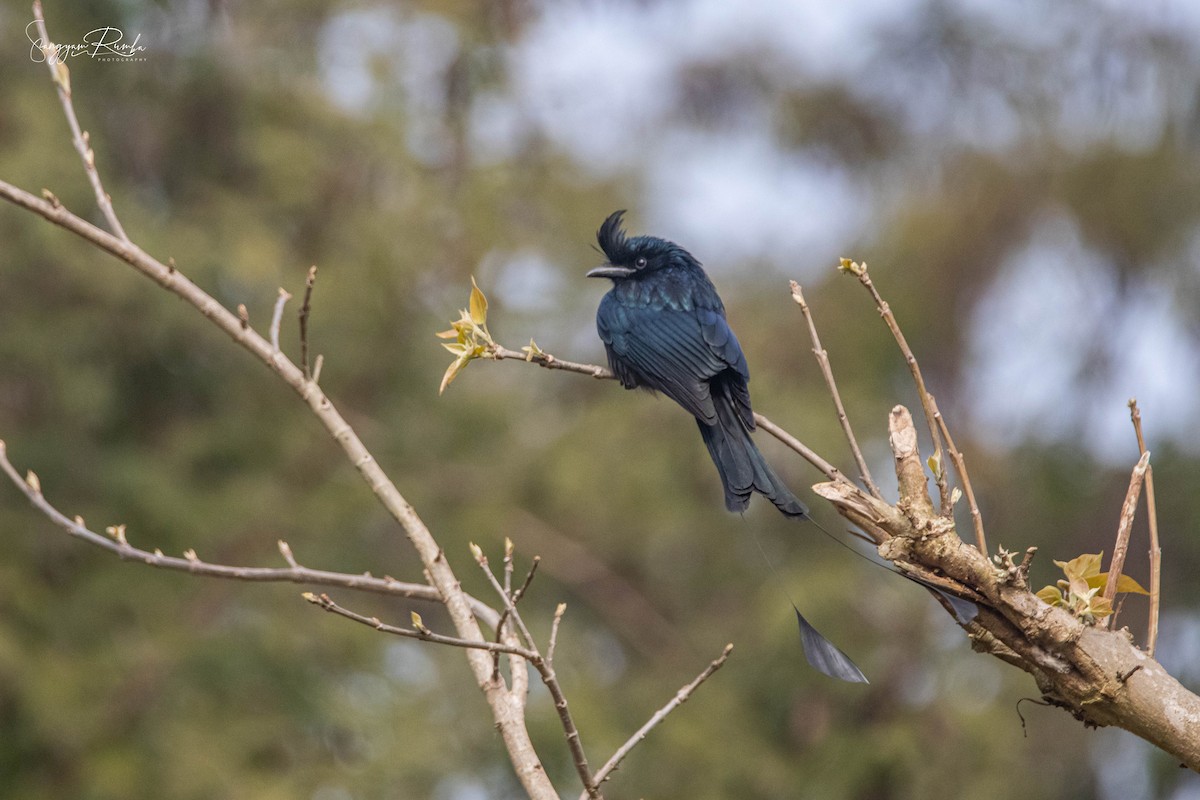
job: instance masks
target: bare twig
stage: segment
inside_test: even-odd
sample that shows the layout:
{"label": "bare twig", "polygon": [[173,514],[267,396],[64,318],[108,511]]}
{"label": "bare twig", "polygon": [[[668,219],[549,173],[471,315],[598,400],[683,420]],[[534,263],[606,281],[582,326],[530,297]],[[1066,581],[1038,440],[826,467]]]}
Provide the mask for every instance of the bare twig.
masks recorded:
{"label": "bare twig", "polygon": [[853,485],[852,481],[839,470],[806,445],[777,424],[758,412],[754,412],[754,419],[757,426],[771,435],[805,459],[831,480],[838,481]]}
{"label": "bare twig", "polygon": [[506,537],[504,544],[503,568],[504,570],[504,590],[507,595],[512,596],[512,577],[514,568],[513,559],[513,553],[514,547],[511,538]]}
{"label": "bare twig", "polygon": [[280,350],[279,338],[283,312],[285,304],[291,299],[291,294],[281,287],[275,305],[269,331],[272,348],[277,354]]}
{"label": "bare twig", "polygon": [[301,357],[301,366],[307,379],[312,377],[308,355],[308,332],[307,328],[311,305],[311,299],[318,267],[314,265],[309,268],[306,280],[306,286],[302,304],[299,314],[299,322]]}
{"label": "bare twig", "polygon": [[934,476],[939,490],[941,515],[948,516],[952,514],[951,494],[945,475],[945,471],[942,442],[931,401],[918,363],[901,330],[889,305],[882,297],[874,285],[868,273],[866,264],[860,264],[847,259],[842,259],[841,266],[842,270],[857,277],[862,285],[868,290],[875,302],[881,316],[892,333],[912,374],[925,415],[934,449]]}
{"label": "bare twig", "polygon": [[984,556],[988,554],[986,538],[981,514],[975,498],[964,456],[956,447],[943,417],[933,395],[929,395],[929,400],[939,428],[946,442],[947,449],[967,499],[976,541],[976,546]]}
{"label": "bare twig", "polygon": [[[1144,451],[1132,472],[1126,496],[1122,507],[1117,534],[1103,597],[1111,602],[1115,597],[1126,557],[1131,530],[1142,485],[1149,467],[1150,451]],[[1110,625],[1115,613],[1108,621]]]}
{"label": "bare twig", "polygon": [[528,362],[549,369],[564,370],[589,375],[598,379],[615,379],[615,374],[610,370],[601,366],[577,363],[560,359],[548,353],[538,353],[528,354],[524,352],[511,350],[502,346],[496,345],[489,349],[489,356],[495,360],[513,359]]}
{"label": "bare twig", "polygon": [[72,141],[82,160],[87,177],[93,189],[99,207],[110,229],[119,239],[128,242],[128,237],[115,212],[109,195],[104,188],[95,163],[95,153],[91,147],[89,134],[81,129],[73,107],[69,69],[59,57],[56,49],[49,37],[40,0],[34,0],[33,12],[40,40],[39,44],[43,53],[72,135]]}
{"label": "bare twig", "polygon": [[495,653],[509,654],[528,659],[537,654],[526,649],[506,644],[489,641],[470,640],[434,633],[419,622],[419,617],[414,618],[414,627],[406,629],[386,624],[375,617],[368,617],[349,610],[337,604],[325,592],[319,595],[306,591],[302,596],[305,600],[330,612],[373,628],[379,631],[408,638],[418,639],[434,643],[463,648],[483,650]]}
{"label": "bare twig", "polygon": [[692,681],[678,691],[672,700],[660,709],[619,748],[613,755],[595,774],[595,780],[599,783],[606,781],[633,748],[647,737],[649,732],[660,723],[673,711],[685,702],[699,686],[724,665],[733,648],[733,644],[727,644],[721,655],[710,664]]}
{"label": "bare twig", "polygon": [[530,567],[522,584],[512,595],[513,603],[515,606],[521,600],[531,583],[541,561],[541,557],[535,555],[532,560]]}
{"label": "bare twig", "polygon": [[[368,573],[358,574],[332,572],[304,567],[297,562],[288,544],[280,540],[279,548],[289,568],[245,567],[210,563],[194,558],[168,556],[157,550],[149,551],[132,546],[125,537],[110,537],[88,529],[81,517],[69,518],[45,499],[40,486],[35,487],[22,477],[8,459],[4,443],[0,440],[0,468],[26,496],[35,508],[70,535],[114,554],[123,560],[141,563],[152,567],[202,576],[249,582],[280,582],[338,587],[431,602],[441,602],[442,598],[434,586],[399,581],[390,577],[375,577]],[[490,627],[496,627],[500,616],[497,611],[476,598],[468,597],[471,608],[478,618]]]}
{"label": "bare twig", "polygon": [[884,498],[871,475],[850,423],[833,375],[827,352],[822,346],[813,318],[799,283],[793,280],[790,284],[793,299],[799,306],[808,328],[815,356],[833,400],[838,418],[860,473],[861,480],[873,496],[881,500]]}
{"label": "bare twig", "polygon": [[[513,562],[512,557],[512,540],[506,537],[505,544],[505,591],[510,594],[514,606],[519,603],[532,581],[540,561],[540,557],[534,557],[530,568],[522,585],[515,592],[511,592],[511,582]],[[495,627],[496,641],[501,641],[505,632],[505,624],[509,616],[506,606],[501,612],[498,624]],[[499,660],[497,656],[493,663],[493,675],[499,674]]]}
{"label": "bare twig", "polygon": [[[1145,477],[1145,485],[1150,541],[1149,557],[1150,561],[1150,603],[1147,639],[1147,651],[1152,658],[1155,651],[1158,632],[1161,591],[1161,554],[1152,466],[1148,465]],[[1143,435],[1140,410],[1137,404],[1136,398],[1131,398],[1128,404],[1140,454],[1145,454],[1147,450]]]}
{"label": "bare twig", "polygon": [[566,610],[566,603],[559,603],[555,611],[552,622],[545,659],[548,664],[552,664],[557,644],[558,633],[563,616]]}
{"label": "bare twig", "polygon": [[507,613],[526,645],[535,655],[528,660],[539,673],[552,698],[571,753],[576,770],[585,788],[585,795],[593,800],[601,800],[602,794],[593,778],[577,727],[570,712],[567,700],[558,681],[552,662],[540,654],[534,639],[513,601],[491,569],[486,556],[478,545],[470,544],[471,550],[477,563],[492,587],[502,599]]}

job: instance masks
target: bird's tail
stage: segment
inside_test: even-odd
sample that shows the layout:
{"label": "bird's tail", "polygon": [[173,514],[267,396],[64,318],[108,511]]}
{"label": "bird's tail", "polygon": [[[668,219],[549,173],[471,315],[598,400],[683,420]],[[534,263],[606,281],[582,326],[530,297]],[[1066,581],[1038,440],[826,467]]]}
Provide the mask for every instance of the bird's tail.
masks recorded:
{"label": "bird's tail", "polygon": [[808,508],[786,487],[767,462],[752,440],[748,429],[735,407],[733,399],[726,390],[714,392],[712,397],[717,413],[717,423],[713,425],[697,420],[702,436],[723,483],[726,508],[731,511],[742,513],[747,507],[752,493],[757,492],[769,499],[784,515],[791,517],[809,518]]}

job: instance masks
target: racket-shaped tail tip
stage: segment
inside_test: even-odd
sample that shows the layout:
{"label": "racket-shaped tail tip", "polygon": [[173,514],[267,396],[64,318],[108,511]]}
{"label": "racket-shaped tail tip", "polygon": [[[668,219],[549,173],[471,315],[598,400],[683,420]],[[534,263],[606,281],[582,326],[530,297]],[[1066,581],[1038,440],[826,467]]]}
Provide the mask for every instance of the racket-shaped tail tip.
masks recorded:
{"label": "racket-shaped tail tip", "polygon": [[793,606],[798,622],[801,640],[806,659],[811,666],[827,676],[847,682],[869,684],[868,680],[861,670],[850,660],[848,656],[817,631],[804,617],[795,606]]}

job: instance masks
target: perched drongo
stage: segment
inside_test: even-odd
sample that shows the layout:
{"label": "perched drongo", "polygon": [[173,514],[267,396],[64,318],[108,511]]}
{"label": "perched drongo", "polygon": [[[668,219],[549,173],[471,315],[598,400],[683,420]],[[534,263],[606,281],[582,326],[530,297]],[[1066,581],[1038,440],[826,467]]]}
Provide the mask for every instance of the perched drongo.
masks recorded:
{"label": "perched drongo", "polygon": [[693,415],[722,482],[728,510],[744,512],[754,491],[763,495],[788,517],[808,517],[808,510],[778,478],[750,437],[755,425],[748,388],[749,370],[741,346],[727,322],[724,305],[701,265],[689,252],[673,242],[650,236],[627,237],[622,227],[622,210],[609,215],[598,231],[598,243],[609,262],[588,272],[588,277],[610,278],[614,285],[599,304],[596,326],[606,349],[610,366],[626,389],[639,387],[662,392]]}

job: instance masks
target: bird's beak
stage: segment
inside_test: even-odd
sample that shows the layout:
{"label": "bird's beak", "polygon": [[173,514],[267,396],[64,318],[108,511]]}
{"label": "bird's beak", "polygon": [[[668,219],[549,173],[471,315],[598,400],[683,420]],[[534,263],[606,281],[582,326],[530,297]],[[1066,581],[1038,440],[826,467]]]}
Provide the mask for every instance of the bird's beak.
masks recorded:
{"label": "bird's beak", "polygon": [[630,268],[618,266],[610,264],[605,264],[591,270],[586,273],[586,277],[593,278],[609,278],[615,280],[622,279],[634,274],[635,270]]}

